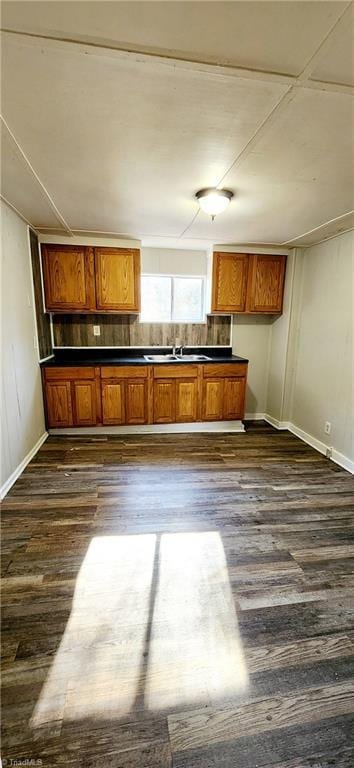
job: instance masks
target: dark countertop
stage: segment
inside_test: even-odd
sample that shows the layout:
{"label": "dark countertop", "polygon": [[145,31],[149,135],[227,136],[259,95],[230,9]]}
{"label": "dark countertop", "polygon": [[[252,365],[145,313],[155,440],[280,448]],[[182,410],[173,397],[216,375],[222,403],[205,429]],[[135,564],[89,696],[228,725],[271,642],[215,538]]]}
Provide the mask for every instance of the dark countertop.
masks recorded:
{"label": "dark countertop", "polygon": [[[145,359],[144,355],[155,354],[171,354],[171,347],[161,348],[142,348],[121,349],[113,348],[98,349],[90,348],[86,349],[80,348],[76,349],[62,348],[54,350],[54,357],[40,363],[41,367],[66,366],[73,366],[140,365],[149,365],[154,364],[159,365],[170,364],[175,361],[170,361],[154,363]],[[248,363],[247,359],[232,354],[232,347],[198,347],[186,347],[184,350],[185,354],[204,354],[212,359],[205,361],[178,361],[178,365],[189,364],[234,363]]]}

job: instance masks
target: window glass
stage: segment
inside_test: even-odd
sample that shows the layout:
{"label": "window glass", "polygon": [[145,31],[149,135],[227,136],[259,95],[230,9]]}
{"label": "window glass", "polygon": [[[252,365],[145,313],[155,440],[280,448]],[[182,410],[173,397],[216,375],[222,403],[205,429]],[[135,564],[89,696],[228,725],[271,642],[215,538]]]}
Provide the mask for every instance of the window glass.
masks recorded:
{"label": "window glass", "polygon": [[172,282],[170,277],[155,275],[142,275],[141,284],[141,314],[140,318],[142,322],[171,322],[172,289]]}

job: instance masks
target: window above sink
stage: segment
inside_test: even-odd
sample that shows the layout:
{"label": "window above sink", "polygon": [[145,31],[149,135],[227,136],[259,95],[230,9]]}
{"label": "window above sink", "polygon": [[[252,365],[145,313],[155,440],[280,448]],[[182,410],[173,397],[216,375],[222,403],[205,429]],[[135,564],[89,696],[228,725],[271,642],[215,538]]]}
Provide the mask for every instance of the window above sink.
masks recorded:
{"label": "window above sink", "polygon": [[140,322],[160,323],[205,323],[204,307],[205,289],[205,276],[183,276],[177,275],[143,274],[141,278],[141,307]]}

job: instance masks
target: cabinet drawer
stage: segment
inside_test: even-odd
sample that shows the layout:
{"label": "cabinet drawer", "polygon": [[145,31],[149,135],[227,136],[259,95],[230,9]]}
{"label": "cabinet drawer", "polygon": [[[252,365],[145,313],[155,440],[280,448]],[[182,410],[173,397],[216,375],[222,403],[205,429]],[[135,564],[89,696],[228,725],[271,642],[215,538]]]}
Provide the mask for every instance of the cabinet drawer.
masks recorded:
{"label": "cabinet drawer", "polygon": [[226,377],[230,378],[235,377],[245,377],[247,374],[247,364],[241,363],[227,363],[223,364],[217,364],[203,365],[203,378],[222,378]]}
{"label": "cabinet drawer", "polygon": [[159,366],[153,366],[153,375],[154,379],[179,378],[197,378],[198,374],[198,366],[192,365],[188,365],[181,363],[175,364],[163,364]]}
{"label": "cabinet drawer", "polygon": [[121,379],[130,378],[128,379],[137,378],[146,378],[148,374],[147,366],[142,366],[139,365],[135,366],[106,366],[101,368],[101,379]]}
{"label": "cabinet drawer", "polygon": [[44,368],[44,376],[46,381],[55,380],[63,380],[70,381],[80,379],[91,379],[95,378],[95,369],[92,367],[71,367],[52,367]]}

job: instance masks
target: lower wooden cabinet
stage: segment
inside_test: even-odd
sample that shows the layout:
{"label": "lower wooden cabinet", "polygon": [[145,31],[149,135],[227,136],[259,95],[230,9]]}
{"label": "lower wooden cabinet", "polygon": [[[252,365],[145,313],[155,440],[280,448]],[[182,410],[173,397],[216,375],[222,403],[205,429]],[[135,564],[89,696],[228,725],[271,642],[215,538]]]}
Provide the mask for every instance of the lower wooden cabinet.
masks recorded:
{"label": "lower wooden cabinet", "polygon": [[98,384],[97,379],[98,375],[94,368],[80,368],[60,367],[44,369],[45,401],[47,425],[51,428],[77,426],[92,426],[96,424],[99,410],[98,405],[97,388]]}
{"label": "lower wooden cabinet", "polygon": [[203,365],[202,398],[202,421],[211,421],[240,419],[244,418],[247,372],[247,364],[242,364],[238,365],[226,363]]}
{"label": "lower wooden cabinet", "polygon": [[102,384],[101,394],[102,392],[102,421],[104,425],[119,425],[124,424],[125,417],[124,404],[124,393],[123,391],[124,383],[120,381],[104,381]]}
{"label": "lower wooden cabinet", "polygon": [[202,421],[214,421],[221,420],[223,412],[223,397],[224,383],[222,379],[208,379],[202,381]]}
{"label": "lower wooden cabinet", "polygon": [[214,363],[196,366],[176,364],[157,366],[106,366],[101,368],[85,367],[50,367],[42,369],[45,394],[46,419],[48,428],[60,428],[101,424],[109,426],[130,425],[184,423],[200,421],[214,421],[240,419],[244,417],[247,364]]}
{"label": "lower wooden cabinet", "polygon": [[48,381],[45,387],[46,400],[47,422],[48,426],[53,428],[68,427],[73,425],[71,386],[70,381]]}
{"label": "lower wooden cabinet", "polygon": [[102,423],[105,425],[117,425],[126,424],[130,425],[147,423],[147,382],[143,379],[128,380],[124,379],[118,380],[102,380]]}
{"label": "lower wooden cabinet", "polygon": [[197,381],[192,379],[178,379],[175,384],[176,388],[175,401],[175,419],[176,423],[193,422],[197,420],[198,390],[197,385]]}

